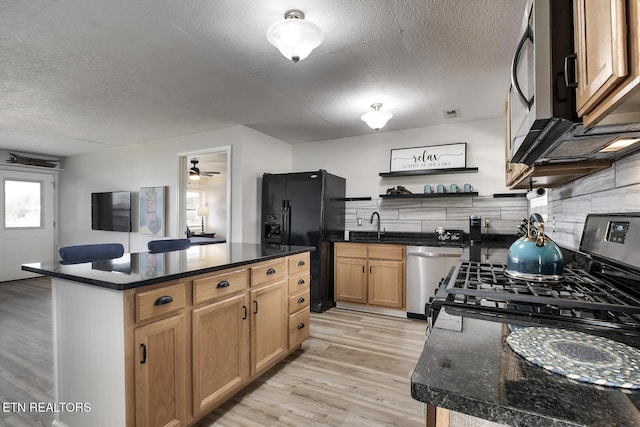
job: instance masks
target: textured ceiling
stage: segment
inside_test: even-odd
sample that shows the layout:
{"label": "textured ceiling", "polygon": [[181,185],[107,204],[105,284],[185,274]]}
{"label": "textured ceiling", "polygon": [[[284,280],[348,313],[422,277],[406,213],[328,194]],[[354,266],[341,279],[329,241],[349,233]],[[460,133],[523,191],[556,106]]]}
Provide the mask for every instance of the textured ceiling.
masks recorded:
{"label": "textured ceiling", "polygon": [[[359,118],[376,101],[395,115],[383,131],[388,131],[501,116],[511,57],[526,0],[307,0],[287,1],[259,0],[16,0],[2,3],[0,31],[0,148],[52,155],[65,156],[95,151],[103,147],[141,143],[243,124],[292,144],[373,133]],[[294,65],[266,41],[265,30],[291,8],[300,9],[325,32],[324,42],[307,58]],[[446,120],[442,110],[458,109],[461,117]]]}

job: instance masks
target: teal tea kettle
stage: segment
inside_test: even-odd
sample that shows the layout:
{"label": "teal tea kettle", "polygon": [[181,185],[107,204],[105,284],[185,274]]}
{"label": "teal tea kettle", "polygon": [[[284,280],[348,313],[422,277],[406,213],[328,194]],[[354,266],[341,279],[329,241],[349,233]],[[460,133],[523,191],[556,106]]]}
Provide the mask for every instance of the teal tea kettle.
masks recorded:
{"label": "teal tea kettle", "polygon": [[542,216],[537,213],[532,213],[529,219],[527,229],[527,233],[512,244],[509,249],[507,256],[507,263],[505,274],[508,276],[519,279],[541,281],[557,281],[563,278],[564,261],[562,253],[559,247],[550,239],[544,234],[544,222]]}

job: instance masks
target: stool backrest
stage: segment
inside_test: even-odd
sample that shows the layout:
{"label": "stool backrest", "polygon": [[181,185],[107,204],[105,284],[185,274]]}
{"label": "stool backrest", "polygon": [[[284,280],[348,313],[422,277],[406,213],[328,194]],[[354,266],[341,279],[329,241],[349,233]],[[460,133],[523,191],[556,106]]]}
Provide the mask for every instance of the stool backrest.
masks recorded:
{"label": "stool backrest", "polygon": [[112,259],[122,257],[124,253],[124,248],[122,244],[118,243],[107,243],[105,244],[95,244],[68,246],[59,248],[59,253],[62,264],[72,264]]}
{"label": "stool backrest", "polygon": [[171,239],[155,240],[149,241],[147,245],[150,252],[155,253],[165,252],[179,250],[188,249],[191,245],[191,240],[184,238],[186,239]]}

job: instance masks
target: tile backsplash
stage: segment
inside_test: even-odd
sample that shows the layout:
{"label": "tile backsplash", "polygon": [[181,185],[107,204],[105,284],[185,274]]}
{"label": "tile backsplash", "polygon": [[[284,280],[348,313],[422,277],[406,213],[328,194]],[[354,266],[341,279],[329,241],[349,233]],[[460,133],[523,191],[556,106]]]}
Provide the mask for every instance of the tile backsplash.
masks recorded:
{"label": "tile backsplash", "polygon": [[[420,199],[402,199],[394,200],[378,198],[367,201],[346,201],[345,228],[351,231],[370,231],[375,230],[377,218],[371,223],[372,214],[377,211],[380,216],[381,230],[397,232],[433,232],[439,226],[450,229],[461,229],[469,233],[469,215],[480,215],[483,220],[483,234],[515,234],[517,226],[523,216],[527,216],[527,199],[523,197],[505,197],[469,196],[467,197],[439,197]],[[485,218],[490,218],[490,225],[488,229],[484,226]],[[361,225],[357,225],[360,218]]]}
{"label": "tile backsplash", "polygon": [[554,241],[560,245],[572,249],[578,249],[587,213],[605,213],[640,212],[640,151],[615,163],[609,168],[559,187],[549,190],[546,223],[546,230]]}

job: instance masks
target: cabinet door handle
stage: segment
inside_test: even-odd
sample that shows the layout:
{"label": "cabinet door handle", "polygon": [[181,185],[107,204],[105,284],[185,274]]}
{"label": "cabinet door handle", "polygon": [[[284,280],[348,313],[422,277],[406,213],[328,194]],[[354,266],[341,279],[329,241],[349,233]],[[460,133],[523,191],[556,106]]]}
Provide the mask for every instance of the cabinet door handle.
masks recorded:
{"label": "cabinet door handle", "polygon": [[[572,82],[569,81],[569,63],[573,61],[573,70],[575,70],[575,64],[577,61],[577,55],[578,54],[575,53],[565,56],[564,61],[564,78],[566,87],[571,88],[578,88],[578,82],[575,76]],[[575,75],[575,71],[573,74]]]}
{"label": "cabinet door handle", "polygon": [[369,272],[371,275],[372,271],[372,266],[370,266],[369,268]]}
{"label": "cabinet door handle", "polygon": [[298,300],[298,302],[299,304],[305,302],[305,299],[302,297],[301,296]]}
{"label": "cabinet door handle", "polygon": [[306,265],[306,263],[305,262],[301,260],[301,261],[298,262],[298,266],[301,267]]}
{"label": "cabinet door handle", "polygon": [[217,284],[217,288],[225,288],[230,286],[230,283],[227,281],[222,281]]}
{"label": "cabinet door handle", "polygon": [[139,345],[142,350],[142,358],[140,362],[140,364],[144,364],[146,363],[147,355],[147,349],[145,344],[143,343]]}
{"label": "cabinet door handle", "polygon": [[243,308],[243,312],[244,312],[242,320],[246,320],[247,318],[247,309],[246,305],[243,305],[242,308]]}
{"label": "cabinet door handle", "polygon": [[305,326],[305,324],[301,322],[301,324],[300,322],[297,326],[297,329],[303,329]]}
{"label": "cabinet door handle", "polygon": [[154,302],[155,307],[156,306],[158,306],[167,304],[173,302],[173,298],[171,296],[165,295],[160,297]]}
{"label": "cabinet door handle", "polygon": [[303,279],[299,279],[298,281],[298,285],[302,285],[305,284],[305,280]]}
{"label": "cabinet door handle", "polygon": [[362,273],[365,273],[365,267],[363,264],[362,269]]}
{"label": "cabinet door handle", "polygon": [[276,273],[276,270],[272,268],[269,268],[266,272],[267,275],[271,275]]}
{"label": "cabinet door handle", "polygon": [[254,310],[253,314],[257,314],[258,312],[258,302],[254,300],[253,302],[254,304]]}

